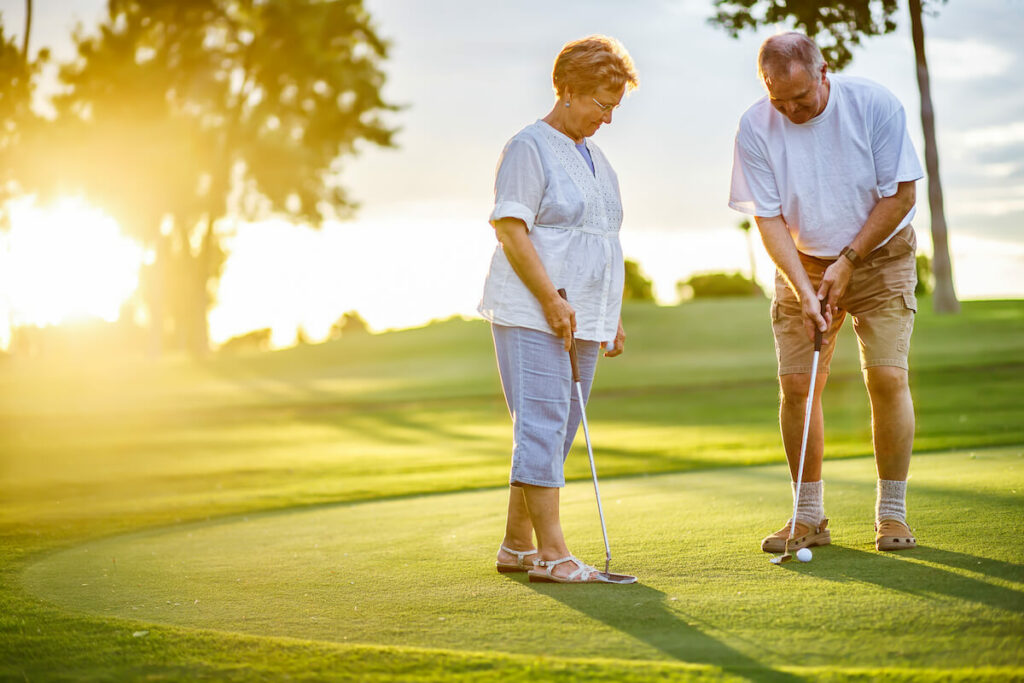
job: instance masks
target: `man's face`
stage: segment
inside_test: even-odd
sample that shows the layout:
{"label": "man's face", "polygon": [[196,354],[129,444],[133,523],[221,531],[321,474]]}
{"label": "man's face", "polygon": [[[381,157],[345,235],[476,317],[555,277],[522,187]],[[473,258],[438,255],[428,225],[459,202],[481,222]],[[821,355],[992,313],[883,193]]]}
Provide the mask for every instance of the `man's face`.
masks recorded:
{"label": "man's face", "polygon": [[802,64],[794,63],[790,66],[789,73],[778,76],[766,85],[772,106],[795,124],[805,123],[822,112],[827,104],[829,91],[825,76],[827,66],[823,65],[820,72],[813,77]]}

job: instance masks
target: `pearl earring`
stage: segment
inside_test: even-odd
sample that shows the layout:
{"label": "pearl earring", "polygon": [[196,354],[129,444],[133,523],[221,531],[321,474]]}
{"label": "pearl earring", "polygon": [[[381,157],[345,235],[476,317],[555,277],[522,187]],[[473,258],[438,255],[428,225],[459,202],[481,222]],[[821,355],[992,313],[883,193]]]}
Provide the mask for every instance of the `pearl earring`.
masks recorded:
{"label": "pearl earring", "polygon": [[571,106],[571,102],[570,101],[566,101],[564,106],[567,108],[568,108]]}

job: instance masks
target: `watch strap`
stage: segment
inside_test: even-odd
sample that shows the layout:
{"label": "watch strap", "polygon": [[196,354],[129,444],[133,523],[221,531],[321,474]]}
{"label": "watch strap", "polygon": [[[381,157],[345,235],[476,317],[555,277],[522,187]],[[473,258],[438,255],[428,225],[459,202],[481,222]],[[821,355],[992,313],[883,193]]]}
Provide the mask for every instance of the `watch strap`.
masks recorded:
{"label": "watch strap", "polygon": [[862,259],[858,253],[854,249],[849,246],[845,246],[842,250],[840,255],[844,257],[855,267],[861,265]]}

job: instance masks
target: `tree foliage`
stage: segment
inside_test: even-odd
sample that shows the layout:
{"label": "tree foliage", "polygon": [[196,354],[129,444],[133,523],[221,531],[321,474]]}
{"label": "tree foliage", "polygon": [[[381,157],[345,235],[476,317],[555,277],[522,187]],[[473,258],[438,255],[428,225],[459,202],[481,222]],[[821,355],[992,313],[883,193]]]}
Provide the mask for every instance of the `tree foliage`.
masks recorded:
{"label": "tree foliage", "polygon": [[653,285],[652,280],[648,278],[642,271],[638,262],[627,259],[625,262],[625,278],[623,296],[624,300],[645,301],[654,301]]}
{"label": "tree foliage", "polygon": [[339,183],[340,159],[356,152],[359,141],[389,147],[394,132],[380,117],[393,108],[380,95],[388,46],[377,34],[360,0],[109,0],[106,15],[95,34],[76,33],[77,58],[61,68],[60,78],[67,91],[54,101],[58,114],[44,150],[36,150],[37,167],[24,175],[28,185],[55,193],[81,192],[114,215],[125,229],[152,250],[156,260],[145,278],[147,308],[160,336],[171,330],[173,341],[201,352],[207,348],[206,315],[224,258],[221,242],[229,228],[221,218],[258,219],[277,214],[305,224],[319,225],[325,218],[349,216],[355,206]]}
{"label": "tree foliage", "polygon": [[862,37],[886,34],[896,30],[897,24],[892,15],[898,10],[898,0],[847,0],[843,2],[820,2],[809,0],[715,0],[716,13],[709,21],[724,28],[734,39],[744,30],[754,30],[760,26],[777,24],[790,25],[815,40],[831,68],[841,71],[852,59],[852,48],[860,45]]}
{"label": "tree foliage", "polygon": [[754,281],[740,273],[715,272],[695,274],[686,280],[680,280],[676,286],[678,294],[681,300],[755,296],[763,298],[765,293]]}
{"label": "tree foliage", "polygon": [[5,223],[4,202],[21,193],[22,186],[19,180],[27,156],[28,140],[37,133],[42,121],[32,109],[32,100],[42,65],[48,61],[48,51],[42,50],[34,61],[29,59],[23,48],[18,47],[13,36],[5,34],[4,27],[0,23],[0,227]]}

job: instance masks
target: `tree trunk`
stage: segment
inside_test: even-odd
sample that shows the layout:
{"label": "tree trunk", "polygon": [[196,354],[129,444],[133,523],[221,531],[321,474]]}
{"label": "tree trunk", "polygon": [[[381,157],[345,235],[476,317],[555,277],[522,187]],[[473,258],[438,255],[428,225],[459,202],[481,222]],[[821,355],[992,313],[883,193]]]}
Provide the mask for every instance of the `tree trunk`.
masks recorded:
{"label": "tree trunk", "polygon": [[953,284],[940,176],[933,108],[930,90],[929,74],[925,52],[925,41],[922,18],[922,0],[909,0],[909,6],[921,104],[920,108],[925,144],[925,151],[933,248],[933,269],[935,281],[933,300],[934,311],[938,313],[958,313],[960,307]]}
{"label": "tree trunk", "polygon": [[204,233],[199,250],[194,259],[190,286],[192,290],[193,298],[188,307],[190,335],[190,353],[197,358],[208,357],[210,350],[208,313],[212,303],[209,289],[211,280],[215,274],[215,253],[219,248],[214,230],[214,220],[208,216]]}
{"label": "tree trunk", "polygon": [[757,296],[762,295],[763,293],[756,279],[756,262],[751,233],[749,227],[744,230],[746,237],[750,267],[750,274],[752,285],[752,295]]}
{"label": "tree trunk", "polygon": [[27,64],[29,60],[28,50],[32,20],[32,0],[26,0],[25,32],[23,37],[22,54]]}

